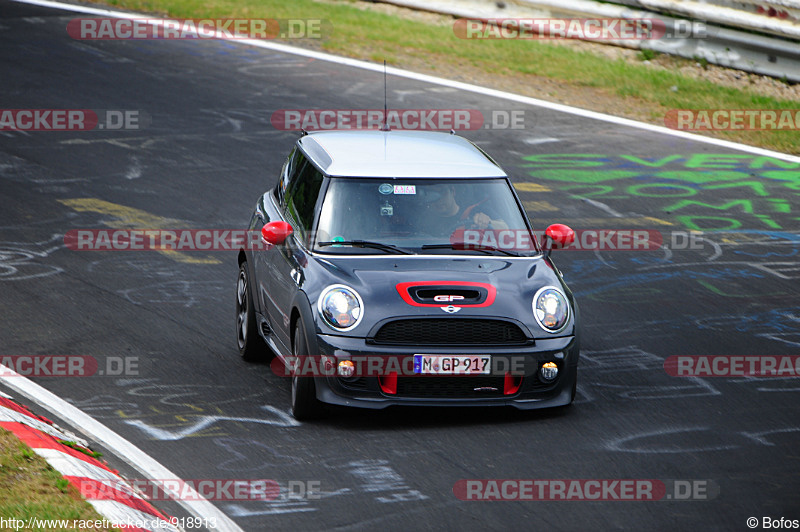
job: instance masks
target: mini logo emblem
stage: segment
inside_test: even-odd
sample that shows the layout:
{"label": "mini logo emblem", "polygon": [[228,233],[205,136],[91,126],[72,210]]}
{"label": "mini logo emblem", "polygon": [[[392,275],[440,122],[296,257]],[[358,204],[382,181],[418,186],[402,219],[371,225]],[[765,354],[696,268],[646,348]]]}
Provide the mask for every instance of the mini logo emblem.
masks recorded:
{"label": "mini logo emblem", "polygon": [[457,307],[452,305],[448,305],[450,306],[441,307],[442,310],[448,313],[452,314],[457,312],[461,310],[461,307]]}
{"label": "mini logo emblem", "polygon": [[434,295],[434,301],[439,302],[450,302],[462,300],[464,299],[464,296],[458,295]]}

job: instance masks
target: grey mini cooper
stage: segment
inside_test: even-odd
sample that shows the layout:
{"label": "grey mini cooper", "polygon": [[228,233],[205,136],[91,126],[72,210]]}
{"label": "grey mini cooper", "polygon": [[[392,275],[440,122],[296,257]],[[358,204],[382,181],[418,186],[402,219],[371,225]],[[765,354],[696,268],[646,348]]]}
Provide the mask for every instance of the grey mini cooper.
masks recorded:
{"label": "grey mini cooper", "polygon": [[249,231],[261,231],[261,246],[245,246],[240,250],[236,302],[238,348],[244,359],[271,358],[274,372],[291,377],[291,409],[297,419],[313,418],[328,404],[378,409],[394,405],[429,406],[476,406],[509,405],[525,410],[571,404],[575,395],[579,354],[578,311],[574,298],[550,256],[550,250],[569,245],[575,236],[569,227],[557,223],[548,227],[540,244],[507,174],[485,152],[466,139],[446,132],[376,131],[321,131],[301,136],[289,153],[276,187],[259,197],[250,221]]}

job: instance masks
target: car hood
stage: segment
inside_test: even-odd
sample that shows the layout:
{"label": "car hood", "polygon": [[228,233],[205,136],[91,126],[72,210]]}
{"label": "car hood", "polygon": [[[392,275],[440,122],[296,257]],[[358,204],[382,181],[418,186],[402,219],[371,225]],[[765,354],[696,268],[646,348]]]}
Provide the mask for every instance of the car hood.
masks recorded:
{"label": "car hood", "polygon": [[[552,264],[540,256],[528,258],[480,257],[471,256],[457,257],[402,256],[376,257],[318,257],[316,261],[320,267],[320,276],[306,290],[312,305],[316,307],[317,299],[324,288],[332,284],[345,284],[357,290],[364,303],[364,315],[361,323],[346,335],[366,337],[377,324],[395,318],[422,317],[478,317],[511,319],[525,326],[533,338],[544,338],[571,335],[574,324],[574,311],[567,327],[557,335],[543,331],[534,318],[532,308],[533,297],[539,289],[545,286],[556,286],[565,294],[573,307],[572,296]],[[495,294],[479,304],[457,302],[421,302],[409,296],[409,290],[423,285],[446,286],[450,287],[473,286],[485,287]],[[320,323],[320,333],[343,334]],[[449,312],[443,308],[451,305],[458,308]]]}

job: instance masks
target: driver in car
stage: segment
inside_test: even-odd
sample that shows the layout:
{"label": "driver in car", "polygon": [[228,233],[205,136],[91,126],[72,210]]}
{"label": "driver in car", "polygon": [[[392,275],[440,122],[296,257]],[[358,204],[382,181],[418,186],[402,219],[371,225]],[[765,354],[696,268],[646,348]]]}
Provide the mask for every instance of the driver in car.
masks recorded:
{"label": "driver in car", "polygon": [[428,212],[434,216],[429,216],[429,222],[450,232],[460,228],[484,230],[488,229],[495,230],[509,229],[504,221],[492,217],[484,211],[489,209],[481,208],[486,199],[467,205],[460,205],[456,199],[455,187],[449,184],[428,186],[425,190],[424,199]]}

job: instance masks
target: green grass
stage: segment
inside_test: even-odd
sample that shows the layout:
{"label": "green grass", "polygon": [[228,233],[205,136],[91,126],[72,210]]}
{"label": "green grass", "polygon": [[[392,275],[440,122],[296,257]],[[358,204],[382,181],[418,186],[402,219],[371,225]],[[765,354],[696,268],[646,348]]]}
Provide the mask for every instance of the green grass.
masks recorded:
{"label": "green grass", "polygon": [[[604,58],[592,53],[541,41],[515,40],[467,40],[456,38],[451,24],[437,25],[357,8],[355,0],[203,0],[108,0],[107,4],[130,10],[150,12],[181,18],[213,17],[322,19],[331,23],[333,30],[326,39],[292,40],[296,46],[319,48],[332,53],[379,62],[385,58],[390,65],[413,67],[449,77],[458,77],[459,69],[474,69],[506,79],[515,79],[528,95],[547,98],[547,94],[535,92],[537,78],[546,78],[573,88],[594,90],[618,105],[619,114],[663,124],[663,117],[668,109],[800,109],[800,102],[781,100],[684,76],[676,70],[657,69],[642,64]],[[758,132],[736,131],[715,133],[719,137],[791,153],[800,153],[800,131],[770,131]],[[649,54],[644,50],[639,58],[648,58]],[[669,90],[677,85],[678,91]]]}
{"label": "green grass", "polygon": [[83,453],[90,457],[98,459],[102,457],[102,453],[90,450],[84,447],[73,441],[63,440],[58,439],[57,441],[61,444]]}
{"label": "green grass", "polygon": [[[8,431],[0,429],[0,518],[26,520],[33,517],[43,519],[89,520],[98,521],[103,519],[81,496],[77,489],[71,485],[56,471],[51,468],[45,461]],[[24,530],[53,532],[54,528],[32,527]],[[119,530],[115,528],[92,528],[87,530]],[[81,530],[77,528],[64,528],[58,530]],[[0,530],[13,530],[13,528],[0,527]]]}

